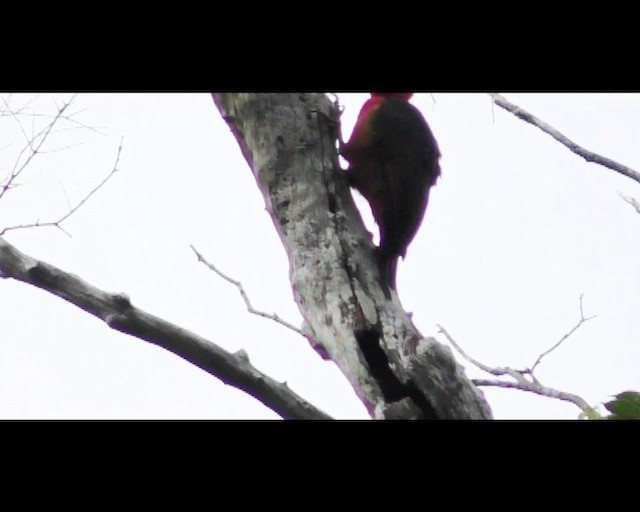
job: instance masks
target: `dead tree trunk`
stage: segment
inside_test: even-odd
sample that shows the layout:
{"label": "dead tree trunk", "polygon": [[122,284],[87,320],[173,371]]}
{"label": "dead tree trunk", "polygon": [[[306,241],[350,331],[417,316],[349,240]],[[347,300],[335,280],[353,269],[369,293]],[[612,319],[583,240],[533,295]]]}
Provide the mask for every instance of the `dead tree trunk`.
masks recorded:
{"label": "dead tree trunk", "polygon": [[289,257],[291,283],[296,301],[305,320],[304,330],[309,341],[321,355],[334,361],[346,376],[373,417],[383,419],[490,419],[491,411],[483,395],[468,379],[448,348],[432,338],[422,336],[403,309],[395,293],[389,302],[380,287],[370,237],[355,206],[338,162],[336,148],[336,108],[324,94],[281,93],[277,94],[227,93],[213,95],[214,101],[233,132],[263,194],[267,208]]}

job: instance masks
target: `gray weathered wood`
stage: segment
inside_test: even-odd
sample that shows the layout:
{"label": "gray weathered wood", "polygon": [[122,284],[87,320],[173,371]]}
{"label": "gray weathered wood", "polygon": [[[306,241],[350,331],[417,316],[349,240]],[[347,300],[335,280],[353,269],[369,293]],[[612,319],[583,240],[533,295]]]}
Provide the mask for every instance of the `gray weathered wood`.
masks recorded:
{"label": "gray weathered wood", "polygon": [[483,395],[468,379],[448,348],[432,338],[424,338],[412,323],[395,293],[388,302],[379,286],[370,237],[355,206],[343,174],[338,165],[336,146],[336,108],[324,94],[283,93],[277,94],[228,93],[213,95],[215,103],[234,134],[263,194],[267,208],[289,257],[291,282],[296,302],[305,320],[305,331],[310,342],[318,352],[338,365],[374,418],[490,419],[491,411]]}

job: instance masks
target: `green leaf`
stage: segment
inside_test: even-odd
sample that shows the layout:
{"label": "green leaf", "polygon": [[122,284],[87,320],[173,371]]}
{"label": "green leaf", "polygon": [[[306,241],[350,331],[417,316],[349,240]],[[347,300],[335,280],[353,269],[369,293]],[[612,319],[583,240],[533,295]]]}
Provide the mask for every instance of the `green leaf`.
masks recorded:
{"label": "green leaf", "polygon": [[604,404],[605,406],[612,414],[609,418],[610,419],[640,420],[640,393],[633,391],[626,391],[614,396],[617,398]]}

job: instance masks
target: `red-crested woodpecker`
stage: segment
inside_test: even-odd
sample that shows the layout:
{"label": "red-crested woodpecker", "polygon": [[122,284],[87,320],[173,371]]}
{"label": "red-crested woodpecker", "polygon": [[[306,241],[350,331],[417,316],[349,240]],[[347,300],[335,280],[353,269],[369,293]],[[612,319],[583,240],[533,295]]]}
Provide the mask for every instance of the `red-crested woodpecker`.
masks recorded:
{"label": "red-crested woodpecker", "polygon": [[349,141],[341,147],[341,154],[349,163],[348,173],[349,183],[367,199],[380,232],[380,241],[376,253],[382,288],[390,298],[389,288],[395,289],[396,268],[399,256],[405,257],[408,245],[414,237],[422,221],[428,202],[430,189],[440,174],[439,160],[440,152],[436,141],[426,121],[418,109],[408,102],[413,93],[371,93],[371,98],[363,105]]}

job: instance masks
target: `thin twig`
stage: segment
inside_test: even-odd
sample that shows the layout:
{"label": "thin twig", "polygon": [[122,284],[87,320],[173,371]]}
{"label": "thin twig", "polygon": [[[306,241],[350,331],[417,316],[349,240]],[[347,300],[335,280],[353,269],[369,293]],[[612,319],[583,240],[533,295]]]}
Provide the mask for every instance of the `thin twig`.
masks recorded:
{"label": "thin twig", "polygon": [[10,109],[8,104],[11,100],[12,94],[8,94],[6,97],[2,97],[4,105],[7,107],[7,110],[0,110],[0,117],[7,116],[13,116],[14,114],[19,115],[30,115],[28,114],[23,114],[22,111],[27,109],[31,104],[40,99],[41,95],[37,94],[16,110]]}
{"label": "thin twig", "polygon": [[[76,125],[76,127],[62,128],[58,131],[84,130],[88,130],[103,136],[107,136],[106,132],[100,131],[105,127],[96,127],[85,124],[73,117],[86,111],[87,107],[83,109],[73,112],[68,115],[63,115],[59,116],[60,119]],[[19,109],[14,111],[10,110],[0,111],[0,117],[17,116],[31,118],[32,122],[32,134],[35,118],[47,118],[54,119],[55,115],[37,112],[24,112],[22,111],[36,99],[35,98]],[[3,102],[7,103],[6,98]]]}
{"label": "thin twig", "polygon": [[189,245],[197,257],[199,262],[201,262],[225,280],[234,285],[238,290],[249,312],[255,315],[263,317],[274,321],[303,336],[305,335],[300,329],[279,317],[276,313],[270,314],[254,309],[246,292],[240,282],[224,274],[211,263],[207,261],[197,249],[193,245]]}
{"label": "thin twig", "polygon": [[[65,111],[71,104],[75,96],[71,100],[65,103],[59,108],[57,113],[49,124],[42,129],[38,134],[33,137],[28,137],[20,121],[15,113],[10,111],[7,101],[3,98],[1,98],[4,104],[18,124],[23,134],[27,140],[27,143],[19,153],[12,170],[9,174],[4,183],[0,187],[0,200],[7,191],[15,187],[14,181],[20,175],[33,159],[40,151],[43,145],[51,133],[55,125],[62,117]],[[19,166],[20,160],[27,149],[31,150],[25,161]],[[37,144],[34,142],[39,139]]]}
{"label": "thin twig", "polygon": [[103,187],[108,180],[118,171],[118,166],[122,150],[122,145],[123,139],[121,138],[115,162],[113,167],[107,176],[95,187],[77,204],[61,217],[57,220],[44,222],[36,221],[35,223],[16,225],[7,227],[0,231],[0,236],[1,236],[10,231],[21,229],[40,227],[56,227],[69,236],[71,235],[62,228],[61,224],[82,207],[99,189]]}
{"label": "thin twig", "polygon": [[549,349],[541,354],[531,368],[520,370],[508,367],[491,367],[480,362],[468,355],[446,330],[443,326],[438,325],[439,332],[443,334],[455,349],[468,361],[485,372],[497,377],[507,376],[512,378],[515,382],[499,380],[490,380],[476,379],[472,381],[476,386],[488,386],[517,389],[548,397],[570,402],[580,408],[586,416],[591,417],[593,409],[586,401],[577,395],[560,391],[544,385],[532,374],[544,357],[556,349],[578,329],[581,325],[595,317],[595,315],[585,318],[583,308],[583,294],[579,298],[580,306],[580,321],[556,343]]}
{"label": "thin twig", "polygon": [[629,196],[625,196],[625,195],[619,192],[618,191],[619,196],[633,207],[634,207],[637,212],[640,213],[640,201],[634,198]]}
{"label": "thin twig", "polygon": [[540,363],[543,357],[544,357],[556,349],[585,323],[590,320],[596,317],[596,314],[586,318],[585,319],[583,311],[583,299],[584,293],[579,296],[580,310],[580,319],[578,323],[567,333],[557,342],[550,348],[539,356],[531,368],[529,373],[533,374],[534,370]]}
{"label": "thin twig", "polygon": [[583,158],[587,161],[601,165],[626,176],[640,183],[640,173],[626,166],[608,158],[590,151],[572,141],[557,130],[527,111],[505,99],[502,95],[495,93],[489,93],[493,99],[494,103],[526,122],[537,127],[555,139],[576,154]]}
{"label": "thin twig", "polygon": [[58,181],[59,185],[65,197],[69,210],[70,210],[74,207],[72,207],[71,202],[65,188],[64,187],[63,183],[59,180]]}
{"label": "thin twig", "polygon": [[38,287],[63,299],[103,321],[111,328],[156,345],[175,354],[224,382],[248,393],[285,419],[331,419],[329,415],[298,395],[286,384],[277,381],[251,365],[245,352],[230,353],[208,340],[178,326],[135,307],[126,295],[109,293],[96,287],[74,275],[24,254],[0,237],[0,277],[14,279]]}

